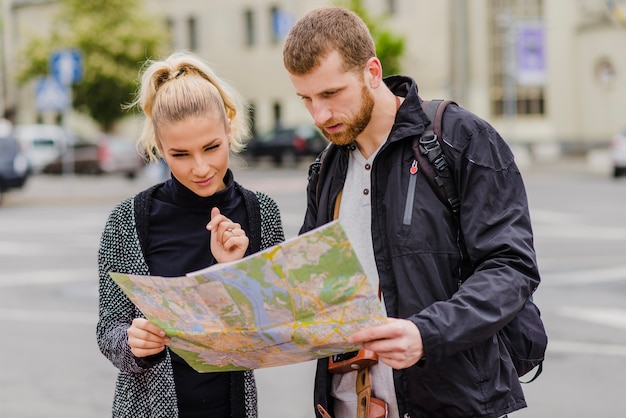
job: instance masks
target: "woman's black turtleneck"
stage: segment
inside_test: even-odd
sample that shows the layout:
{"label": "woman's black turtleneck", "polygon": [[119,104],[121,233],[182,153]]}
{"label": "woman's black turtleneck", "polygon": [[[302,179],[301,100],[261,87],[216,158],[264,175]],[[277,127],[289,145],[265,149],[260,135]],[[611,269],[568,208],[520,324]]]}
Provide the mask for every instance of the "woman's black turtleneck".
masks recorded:
{"label": "woman's black turtleneck", "polygon": [[[213,207],[218,207],[221,213],[233,221],[239,223],[244,230],[248,231],[248,218],[242,194],[235,188],[232,172],[228,170],[224,179],[226,188],[208,197],[200,197],[180,183],[174,176],[163,184],[155,193],[150,216],[149,241],[146,257],[151,274],[166,277],[177,277],[207,267],[216,263],[210,251],[210,233],[206,228]],[[199,373],[192,369],[184,360],[171,351],[172,361],[180,418],[207,417],[230,417],[230,373]]]}

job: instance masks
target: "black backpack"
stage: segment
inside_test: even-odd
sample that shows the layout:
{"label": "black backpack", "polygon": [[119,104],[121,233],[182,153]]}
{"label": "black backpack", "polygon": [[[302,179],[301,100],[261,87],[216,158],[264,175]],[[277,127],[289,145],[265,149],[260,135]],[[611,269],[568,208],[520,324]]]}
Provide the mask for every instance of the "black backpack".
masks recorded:
{"label": "black backpack", "polygon": [[[442,119],[446,106],[454,102],[447,100],[422,101],[422,107],[430,121],[424,133],[414,141],[413,148],[416,160],[429,183],[441,201],[458,217],[459,205],[458,193],[451,170],[442,149]],[[529,380],[522,383],[530,383],[541,374],[548,340],[539,309],[534,303],[531,296],[526,302],[521,311],[505,326],[498,333],[507,348],[517,372],[520,377],[537,367],[535,375]]]}
{"label": "black backpack", "polygon": [[[437,196],[458,219],[459,203],[458,193],[451,170],[442,149],[442,118],[446,107],[454,101],[447,100],[422,101],[422,106],[429,120],[424,133],[419,137],[415,138],[412,146],[418,165]],[[537,367],[535,375],[529,380],[522,383],[529,383],[533,381],[541,374],[547,345],[547,336],[538,308],[534,303],[531,296],[517,315],[498,332],[510,355],[518,375],[521,377]],[[315,181],[319,184],[319,176],[323,171],[323,163],[331,144],[318,157],[309,170],[309,178],[318,177]],[[316,189],[316,201],[319,202],[319,187]]]}

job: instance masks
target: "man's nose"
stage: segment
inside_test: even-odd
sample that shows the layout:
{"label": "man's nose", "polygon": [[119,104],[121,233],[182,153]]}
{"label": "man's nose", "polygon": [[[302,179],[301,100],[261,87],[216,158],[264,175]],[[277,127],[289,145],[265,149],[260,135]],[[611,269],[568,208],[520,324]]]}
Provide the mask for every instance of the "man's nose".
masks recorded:
{"label": "man's nose", "polygon": [[315,124],[319,126],[324,126],[332,117],[332,113],[329,106],[322,102],[318,102],[313,104],[311,111]]}

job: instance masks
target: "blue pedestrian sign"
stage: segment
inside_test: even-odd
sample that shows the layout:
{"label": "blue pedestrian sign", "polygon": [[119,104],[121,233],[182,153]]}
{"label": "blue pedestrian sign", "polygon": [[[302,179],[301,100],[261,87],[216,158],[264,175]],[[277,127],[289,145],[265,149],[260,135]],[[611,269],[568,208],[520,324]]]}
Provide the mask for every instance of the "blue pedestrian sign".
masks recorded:
{"label": "blue pedestrian sign", "polygon": [[81,51],[77,49],[66,49],[56,51],[51,55],[50,62],[50,72],[62,85],[69,86],[81,80],[83,75],[83,61]]}
{"label": "blue pedestrian sign", "polygon": [[35,98],[36,106],[39,111],[53,111],[62,112],[69,108],[71,103],[69,87],[63,85],[53,76],[40,77],[36,86]]}

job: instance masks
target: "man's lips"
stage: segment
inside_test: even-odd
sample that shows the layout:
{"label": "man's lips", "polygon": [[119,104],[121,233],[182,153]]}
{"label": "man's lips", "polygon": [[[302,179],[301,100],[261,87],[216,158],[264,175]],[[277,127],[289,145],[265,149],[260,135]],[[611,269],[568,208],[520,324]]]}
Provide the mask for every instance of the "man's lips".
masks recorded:
{"label": "man's lips", "polygon": [[326,130],[326,132],[331,133],[331,134],[336,133],[341,130],[342,126],[344,126],[340,123],[336,123],[338,124],[329,125],[324,127],[324,130]]}

